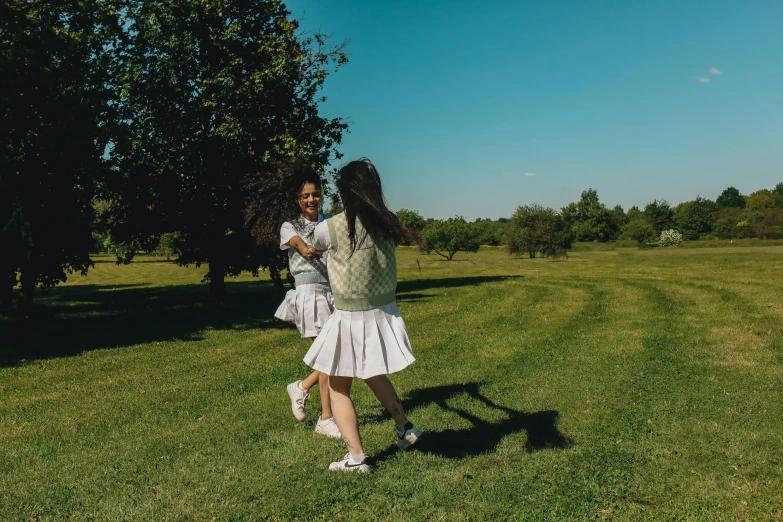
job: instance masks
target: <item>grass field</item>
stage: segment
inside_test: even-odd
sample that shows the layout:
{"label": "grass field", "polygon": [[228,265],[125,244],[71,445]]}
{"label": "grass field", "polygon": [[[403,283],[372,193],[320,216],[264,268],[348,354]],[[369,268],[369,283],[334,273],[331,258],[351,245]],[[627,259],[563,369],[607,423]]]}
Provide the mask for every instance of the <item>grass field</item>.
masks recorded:
{"label": "grass field", "polygon": [[204,271],[144,260],[120,267],[100,257],[93,271],[41,296],[37,307],[24,316],[10,309],[0,313],[0,520],[386,520],[585,520],[782,520],[783,511],[783,246],[728,248],[578,251],[557,262],[508,257],[502,249],[488,249],[447,262],[401,248],[398,305],[409,327],[417,363],[392,378],[411,417],[426,433],[417,446],[405,453],[393,451],[393,426],[364,384],[356,383],[354,393],[367,452],[374,457],[375,473],[361,476],[327,472],[327,464],[345,453],[340,442],[313,435],[319,400],[315,392],[304,424],[293,420],[284,385],[307,374],[301,358],[308,347],[293,328],[271,317],[283,294],[269,283],[246,277],[227,284],[233,299],[222,304],[208,302],[199,281]]}

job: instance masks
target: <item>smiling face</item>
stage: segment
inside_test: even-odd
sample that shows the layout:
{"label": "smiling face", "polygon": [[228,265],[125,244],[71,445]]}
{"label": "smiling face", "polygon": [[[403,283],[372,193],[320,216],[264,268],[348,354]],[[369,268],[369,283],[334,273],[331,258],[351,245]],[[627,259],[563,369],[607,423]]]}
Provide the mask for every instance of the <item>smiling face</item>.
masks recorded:
{"label": "smiling face", "polygon": [[317,221],[319,209],[322,201],[322,196],[319,188],[315,185],[311,183],[305,183],[300,191],[298,201],[303,216],[310,221]]}

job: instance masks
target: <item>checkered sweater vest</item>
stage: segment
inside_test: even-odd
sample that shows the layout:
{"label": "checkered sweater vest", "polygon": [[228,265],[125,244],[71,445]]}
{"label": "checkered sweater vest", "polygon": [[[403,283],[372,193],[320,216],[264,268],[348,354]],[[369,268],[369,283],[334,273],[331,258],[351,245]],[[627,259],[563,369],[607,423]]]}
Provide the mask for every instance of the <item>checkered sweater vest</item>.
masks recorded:
{"label": "checkered sweater vest", "polygon": [[[288,248],[289,264],[289,272],[294,278],[296,286],[307,284],[319,283],[328,285],[329,281],[325,262],[326,258],[322,258],[322,262],[316,263],[301,255],[296,248]],[[312,222],[307,220],[300,216],[293,224],[300,238],[308,245],[312,245],[314,240],[314,233],[317,222]]]}
{"label": "checkered sweater vest", "polygon": [[[331,248],[329,255],[328,274],[333,295],[335,308],[346,311],[362,311],[380,307],[394,302],[396,298],[397,272],[395,245],[391,243],[376,245],[368,235],[351,256],[347,219],[344,212],[326,220],[330,236]],[[366,234],[358,219],[356,225],[356,238],[361,238]]]}

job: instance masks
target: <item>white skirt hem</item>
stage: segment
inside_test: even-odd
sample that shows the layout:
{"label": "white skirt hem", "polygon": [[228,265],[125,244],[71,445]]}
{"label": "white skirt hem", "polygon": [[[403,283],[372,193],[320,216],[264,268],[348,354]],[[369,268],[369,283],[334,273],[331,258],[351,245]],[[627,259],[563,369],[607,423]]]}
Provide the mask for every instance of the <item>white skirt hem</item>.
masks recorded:
{"label": "white skirt hem", "polygon": [[347,311],[336,309],[323,326],[319,334],[302,360],[312,368],[332,376],[355,377],[365,379],[379,375],[395,373],[415,362],[405,324],[398,311],[395,303],[364,311]]}
{"label": "white skirt hem", "polygon": [[333,303],[333,297],[329,286],[318,283],[300,285],[286,293],[284,300],[279,306],[274,315],[278,319],[295,324],[302,338],[315,338],[334,310]]}

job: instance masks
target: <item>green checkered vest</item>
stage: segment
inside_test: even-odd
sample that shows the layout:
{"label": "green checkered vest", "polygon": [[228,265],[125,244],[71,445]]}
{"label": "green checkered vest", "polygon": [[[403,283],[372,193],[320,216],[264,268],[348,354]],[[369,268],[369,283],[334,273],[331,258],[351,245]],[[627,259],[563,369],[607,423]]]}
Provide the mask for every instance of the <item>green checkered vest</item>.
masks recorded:
{"label": "green checkered vest", "polygon": [[[333,295],[335,308],[347,311],[368,310],[395,302],[397,279],[396,252],[395,244],[376,245],[368,235],[350,256],[350,242],[347,219],[344,212],[326,220],[330,236],[331,248],[329,253],[328,274]],[[364,236],[365,232],[357,218],[356,225],[356,235],[358,240]]]}

